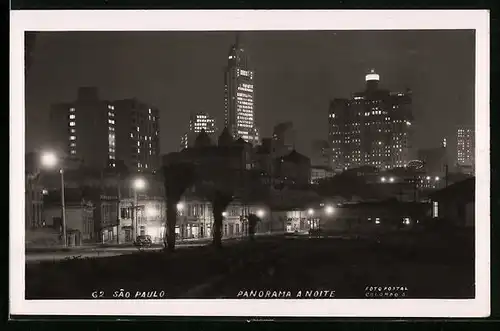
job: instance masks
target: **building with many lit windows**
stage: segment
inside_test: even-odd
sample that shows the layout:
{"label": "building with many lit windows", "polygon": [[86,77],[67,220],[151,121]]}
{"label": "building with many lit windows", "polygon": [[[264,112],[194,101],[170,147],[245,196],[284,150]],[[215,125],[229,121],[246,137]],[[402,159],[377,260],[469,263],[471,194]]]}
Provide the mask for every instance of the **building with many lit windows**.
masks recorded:
{"label": "building with many lit windows", "polygon": [[159,117],[158,110],[134,99],[130,99],[115,101],[107,101],[100,99],[97,88],[93,87],[84,87],[79,89],[77,98],[74,102],[54,104],[50,112],[51,140],[51,146],[58,153],[66,157],[78,159],[84,167],[99,169],[116,167],[117,160],[122,160],[130,171],[143,171],[156,170],[159,166]]}
{"label": "building with many lit windows", "polygon": [[334,99],[330,104],[329,115],[329,137],[332,150],[332,164],[335,169],[341,169],[354,168],[366,165],[375,166],[382,169],[387,169],[404,166],[410,161],[411,135],[411,127],[413,119],[411,106],[412,102],[412,93],[408,90],[404,93],[385,90],[378,87],[380,76],[372,70],[365,76],[366,84],[365,91],[352,94],[352,99]]}
{"label": "building with many lit windows", "polygon": [[154,172],[160,167],[159,124],[159,110],[151,106],[136,99],[123,99],[125,100],[114,101],[112,104],[116,120],[116,159],[122,160],[130,171],[145,172]]}
{"label": "building with many lit windows", "polygon": [[249,68],[248,57],[240,43],[238,37],[236,43],[232,45],[228,57],[228,63],[225,73],[225,125],[229,130],[234,139],[242,138],[253,145],[259,144],[259,133],[257,128],[255,119],[254,76],[254,71]]}
{"label": "building with many lit windows", "polygon": [[109,103],[100,99],[97,88],[91,87],[82,87],[78,91],[76,100],[69,103],[61,103],[52,105],[50,116],[51,147],[59,154],[71,158],[80,159],[85,166],[96,168],[103,168],[107,167],[109,163],[108,155],[108,139],[110,130],[114,130],[114,125],[108,122],[108,111]]}
{"label": "building with many lit windows", "polygon": [[470,126],[462,126],[457,128],[457,165],[470,173],[474,173],[475,163],[475,135],[474,128]]}
{"label": "building with many lit windows", "polygon": [[215,119],[208,114],[203,112],[200,112],[195,114],[191,114],[189,123],[188,132],[187,132],[181,136],[181,140],[180,147],[181,150],[190,147],[193,145],[198,134],[203,130],[210,136],[214,139],[216,134],[217,130]]}

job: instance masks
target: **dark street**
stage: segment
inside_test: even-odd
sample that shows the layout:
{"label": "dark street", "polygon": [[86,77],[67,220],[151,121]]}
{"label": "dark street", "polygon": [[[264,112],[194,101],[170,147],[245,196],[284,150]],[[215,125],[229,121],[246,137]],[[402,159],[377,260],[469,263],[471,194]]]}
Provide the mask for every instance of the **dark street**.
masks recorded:
{"label": "dark street", "polygon": [[[259,238],[254,242],[241,242],[227,245],[220,252],[209,246],[180,250],[173,254],[157,252],[145,252],[128,255],[95,259],[78,259],[60,262],[46,262],[26,266],[26,298],[91,299],[93,291],[100,291],[103,298],[112,298],[120,289],[130,292],[132,297],[138,292],[164,291],[166,298],[251,298],[251,291],[273,291],[292,292],[292,300],[298,291],[334,291],[334,298],[366,298],[373,294],[368,287],[381,287],[384,293],[390,287],[400,287],[399,296],[409,298],[474,298],[474,241],[463,237],[438,241],[433,237],[399,235],[395,237],[363,239],[319,238],[298,237],[294,238]],[[42,284],[63,282],[62,286],[50,288]]]}

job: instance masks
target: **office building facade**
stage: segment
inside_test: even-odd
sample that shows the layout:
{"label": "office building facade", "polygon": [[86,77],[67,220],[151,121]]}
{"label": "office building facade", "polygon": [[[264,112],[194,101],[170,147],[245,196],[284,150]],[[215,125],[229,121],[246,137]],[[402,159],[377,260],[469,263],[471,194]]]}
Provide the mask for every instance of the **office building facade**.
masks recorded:
{"label": "office building facade", "polygon": [[332,150],[332,164],[335,169],[343,169],[354,168],[367,165],[375,166],[381,169],[388,169],[398,167],[404,167],[410,160],[412,125],[413,118],[412,113],[412,93],[409,89],[405,92],[392,92],[378,88],[380,77],[373,69],[365,76],[366,88],[363,92],[354,93],[350,99],[334,99],[330,104],[328,117],[329,123],[329,138]]}
{"label": "office building facade", "polygon": [[467,172],[473,173],[475,168],[475,132],[473,126],[461,126],[457,128],[457,163],[458,167],[462,168]]}
{"label": "office building facade", "polygon": [[217,132],[216,122],[215,119],[208,114],[203,112],[200,112],[195,114],[191,114],[188,129],[186,133],[181,136],[180,150],[187,148],[192,147],[196,138],[199,133],[203,130],[214,140]]}
{"label": "office building facade", "polygon": [[225,125],[229,130],[234,139],[242,138],[253,145],[259,144],[259,133],[256,126],[255,115],[255,95],[254,70],[250,69],[248,56],[237,38],[236,43],[231,46],[228,57],[228,63],[225,72],[224,90],[225,108]]}
{"label": "office building facade", "polygon": [[[113,107],[116,124],[116,139],[115,158],[124,162],[126,167],[131,171],[136,172],[156,172],[160,166],[160,139],[159,116],[159,110],[151,106],[136,99],[125,99],[112,102],[111,106]],[[110,152],[111,150],[111,141],[110,143]]]}
{"label": "office building facade", "polygon": [[112,168],[116,167],[117,160],[123,160],[129,171],[136,172],[155,170],[159,167],[159,117],[158,110],[134,99],[108,101],[100,99],[97,88],[91,87],[79,88],[77,98],[74,102],[53,104],[50,115],[50,124],[52,137],[51,146],[57,153],[71,159],[79,160],[83,166],[97,169]]}

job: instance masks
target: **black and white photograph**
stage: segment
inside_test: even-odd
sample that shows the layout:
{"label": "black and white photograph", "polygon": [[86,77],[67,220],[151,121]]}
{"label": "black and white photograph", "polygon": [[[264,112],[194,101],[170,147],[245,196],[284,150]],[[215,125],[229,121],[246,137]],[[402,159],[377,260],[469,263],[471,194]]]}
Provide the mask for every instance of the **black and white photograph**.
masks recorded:
{"label": "black and white photograph", "polygon": [[489,194],[489,19],[487,11],[174,11],[56,12],[12,12],[11,46],[10,239],[11,313],[25,315],[303,316],[344,317],[396,316],[421,317],[484,317],[489,315]]}

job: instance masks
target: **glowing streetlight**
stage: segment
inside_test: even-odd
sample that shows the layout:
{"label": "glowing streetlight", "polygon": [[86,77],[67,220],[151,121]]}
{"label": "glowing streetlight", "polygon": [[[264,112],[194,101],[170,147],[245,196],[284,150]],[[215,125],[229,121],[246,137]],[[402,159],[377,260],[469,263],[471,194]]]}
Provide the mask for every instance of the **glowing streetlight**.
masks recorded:
{"label": "glowing streetlight", "polygon": [[180,202],[176,205],[177,210],[180,211],[184,210],[184,203]]}
{"label": "glowing streetlight", "polygon": [[141,178],[136,178],[133,183],[134,189],[137,190],[143,190],[145,188],[146,184],[145,180]]}
{"label": "glowing streetlight", "polygon": [[223,217],[226,217],[227,216],[227,212],[224,211],[222,214]]}
{"label": "glowing streetlight", "polygon": [[260,218],[262,218],[265,214],[264,210],[260,209],[256,212],[256,215]]}
{"label": "glowing streetlight", "polygon": [[41,155],[41,163],[43,167],[50,168],[54,168],[57,164],[58,163],[57,156],[52,152],[46,152]]}
{"label": "glowing streetlight", "polygon": [[426,180],[430,180],[431,179],[429,175],[428,177],[427,175]]}
{"label": "glowing streetlight", "polygon": [[436,176],[435,179],[435,181],[439,181],[440,179],[440,178]]}
{"label": "glowing streetlight", "polygon": [[390,181],[391,183],[394,182],[394,177],[390,177]]}
{"label": "glowing streetlight", "polygon": [[[61,165],[59,170],[61,177],[61,203],[62,221],[63,239],[63,243],[64,247],[67,247],[67,238],[66,231],[67,233],[66,224],[65,198],[65,195],[64,170]],[[56,167],[59,161],[57,155],[52,152],[45,152],[41,154],[41,165],[46,168],[52,169]]]}
{"label": "glowing streetlight", "polygon": [[385,177],[381,177],[381,182],[386,182],[386,178]]}
{"label": "glowing streetlight", "polygon": [[333,214],[334,210],[335,209],[331,206],[326,206],[325,209],[326,214],[330,215]]}
{"label": "glowing streetlight", "polygon": [[308,214],[312,216],[314,214],[314,210],[311,208],[309,209],[308,210]]}

